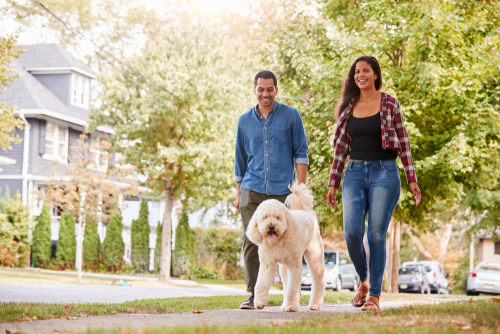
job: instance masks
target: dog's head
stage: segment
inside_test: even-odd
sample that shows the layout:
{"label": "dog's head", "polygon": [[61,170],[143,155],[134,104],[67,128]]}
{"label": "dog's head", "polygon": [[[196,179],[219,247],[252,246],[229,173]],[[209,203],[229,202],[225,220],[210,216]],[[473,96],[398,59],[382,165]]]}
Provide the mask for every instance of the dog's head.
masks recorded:
{"label": "dog's head", "polygon": [[272,200],[267,200],[261,203],[255,212],[250,222],[246,233],[251,242],[258,245],[264,242],[273,243],[281,239],[289,227],[290,214],[284,205],[277,200],[271,199]]}

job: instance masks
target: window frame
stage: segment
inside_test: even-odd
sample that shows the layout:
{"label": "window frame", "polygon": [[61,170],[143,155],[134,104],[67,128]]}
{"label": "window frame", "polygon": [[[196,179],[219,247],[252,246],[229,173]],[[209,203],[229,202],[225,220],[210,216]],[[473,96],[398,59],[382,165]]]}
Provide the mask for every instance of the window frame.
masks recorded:
{"label": "window frame", "polygon": [[[68,163],[69,153],[69,127],[60,126],[57,124],[47,121],[46,125],[45,136],[45,152],[47,152],[47,147],[52,145],[52,154],[46,153],[41,156],[47,160],[58,161],[62,163]],[[66,157],[61,157],[59,153],[59,145],[64,143],[64,150]],[[59,135],[61,129],[65,129],[65,136],[64,141],[60,140]],[[50,127],[53,127],[52,139],[48,139],[48,135],[50,132],[48,131]],[[48,144],[51,142],[51,145]]]}
{"label": "window frame", "polygon": [[[89,109],[90,103],[90,90],[91,78],[86,77],[86,76],[75,73],[71,73],[71,83],[70,100],[70,104],[84,109]],[[74,101],[76,97],[76,102]],[[83,102],[80,101],[83,99]]]}
{"label": "window frame", "polygon": [[106,173],[109,167],[109,161],[108,157],[109,153],[106,151],[99,150],[100,142],[103,139],[97,135],[90,134],[90,139],[89,150],[93,155],[93,163],[88,165],[88,168],[101,172]]}

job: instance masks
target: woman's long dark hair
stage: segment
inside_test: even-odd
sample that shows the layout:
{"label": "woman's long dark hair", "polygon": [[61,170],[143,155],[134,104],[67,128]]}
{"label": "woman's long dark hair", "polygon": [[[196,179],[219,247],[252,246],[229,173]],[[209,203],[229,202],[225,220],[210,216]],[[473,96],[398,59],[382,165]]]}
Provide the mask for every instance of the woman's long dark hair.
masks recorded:
{"label": "woman's long dark hair", "polygon": [[375,87],[377,91],[381,89],[382,85],[382,75],[381,71],[380,66],[376,58],[372,56],[365,55],[358,58],[355,61],[351,66],[348,74],[345,78],[342,83],[341,93],[341,97],[337,103],[334,113],[335,121],[338,121],[342,112],[351,102],[355,103],[359,99],[360,93],[360,89],[356,84],[354,79],[356,64],[361,61],[364,61],[368,63],[374,72],[377,77],[375,81]]}

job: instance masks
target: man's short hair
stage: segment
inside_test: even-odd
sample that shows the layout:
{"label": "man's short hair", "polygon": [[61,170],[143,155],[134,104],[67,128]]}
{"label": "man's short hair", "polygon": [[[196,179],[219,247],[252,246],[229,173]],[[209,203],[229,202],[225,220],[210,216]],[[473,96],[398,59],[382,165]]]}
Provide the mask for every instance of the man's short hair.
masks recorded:
{"label": "man's short hair", "polygon": [[254,85],[255,87],[257,84],[257,82],[259,78],[266,79],[273,79],[274,85],[276,88],[277,86],[277,79],[274,73],[270,71],[266,70],[262,71],[261,71],[255,76]]}

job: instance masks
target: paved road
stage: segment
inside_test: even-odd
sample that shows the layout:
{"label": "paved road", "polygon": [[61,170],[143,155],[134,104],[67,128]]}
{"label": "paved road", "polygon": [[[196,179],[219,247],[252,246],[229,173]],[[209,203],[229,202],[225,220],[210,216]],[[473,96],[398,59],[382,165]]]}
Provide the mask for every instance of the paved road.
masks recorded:
{"label": "paved road", "polygon": [[79,285],[48,285],[14,284],[12,285],[0,285],[0,302],[34,302],[57,303],[116,303],[141,299],[160,298],[202,296],[246,295],[249,295],[244,290],[240,290],[229,288],[186,288],[182,287],[176,288],[164,287],[123,287],[111,285],[107,286]]}

